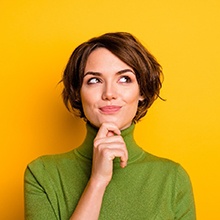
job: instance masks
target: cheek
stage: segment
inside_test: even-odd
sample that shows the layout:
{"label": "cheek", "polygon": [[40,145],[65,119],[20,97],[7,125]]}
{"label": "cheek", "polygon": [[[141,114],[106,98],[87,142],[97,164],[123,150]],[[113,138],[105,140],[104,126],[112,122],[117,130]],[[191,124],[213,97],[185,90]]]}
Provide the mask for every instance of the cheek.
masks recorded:
{"label": "cheek", "polygon": [[89,94],[88,90],[82,87],[80,93],[81,100],[83,104],[88,103],[90,99],[89,98]]}
{"label": "cheek", "polygon": [[88,108],[92,107],[98,102],[99,98],[96,92],[93,92],[82,90],[80,94],[81,96],[81,100],[83,108],[86,108],[84,107]]}
{"label": "cheek", "polygon": [[135,90],[131,90],[129,91],[124,93],[123,95],[125,100],[127,100],[127,103],[132,103],[130,104],[134,103],[138,103],[140,99],[140,96],[139,91]]}
{"label": "cheek", "polygon": [[81,101],[84,113],[86,114],[87,110],[88,106],[89,108],[90,102],[89,104],[88,94],[82,90],[81,91],[80,93]]}

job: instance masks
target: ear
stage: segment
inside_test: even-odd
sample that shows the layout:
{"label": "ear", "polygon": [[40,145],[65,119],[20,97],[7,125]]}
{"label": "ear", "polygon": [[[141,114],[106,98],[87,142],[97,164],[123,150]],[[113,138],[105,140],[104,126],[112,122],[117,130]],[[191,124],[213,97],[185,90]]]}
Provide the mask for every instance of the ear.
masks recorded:
{"label": "ear", "polygon": [[139,101],[143,101],[144,99],[144,97],[140,95],[139,97]]}

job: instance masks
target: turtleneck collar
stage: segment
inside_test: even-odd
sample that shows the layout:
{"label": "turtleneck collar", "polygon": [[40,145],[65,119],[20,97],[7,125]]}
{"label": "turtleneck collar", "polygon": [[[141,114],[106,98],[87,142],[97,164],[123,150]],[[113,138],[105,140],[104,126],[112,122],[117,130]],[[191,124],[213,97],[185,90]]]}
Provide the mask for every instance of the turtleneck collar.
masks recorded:
{"label": "turtleneck collar", "polygon": [[[121,134],[125,142],[128,152],[128,164],[137,160],[142,156],[143,156],[144,152],[136,143],[133,136],[134,132],[135,126],[133,123],[131,126],[121,131]],[[86,126],[87,133],[83,143],[79,146],[76,150],[80,155],[86,158],[91,160],[92,159],[93,151],[93,141],[96,136],[98,129],[94,127],[89,123],[87,123]],[[115,162],[119,162],[119,158],[117,158],[113,161]]]}

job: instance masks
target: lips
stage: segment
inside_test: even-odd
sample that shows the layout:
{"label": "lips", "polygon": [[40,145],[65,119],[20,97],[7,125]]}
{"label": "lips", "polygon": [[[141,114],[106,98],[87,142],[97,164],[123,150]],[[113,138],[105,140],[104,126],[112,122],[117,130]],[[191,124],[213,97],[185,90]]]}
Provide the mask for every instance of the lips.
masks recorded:
{"label": "lips", "polygon": [[110,105],[112,106],[104,106],[99,108],[102,113],[107,114],[113,114],[118,112],[121,108],[121,106],[116,106]]}

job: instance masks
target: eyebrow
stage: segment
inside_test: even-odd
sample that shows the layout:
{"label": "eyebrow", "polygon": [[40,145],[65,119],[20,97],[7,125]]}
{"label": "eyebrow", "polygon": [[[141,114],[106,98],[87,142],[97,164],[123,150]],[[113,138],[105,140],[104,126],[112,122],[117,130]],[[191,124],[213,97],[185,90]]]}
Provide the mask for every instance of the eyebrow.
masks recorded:
{"label": "eyebrow", "polygon": [[[123,73],[129,72],[133,73],[135,76],[135,72],[133,70],[129,69],[125,69],[121,70],[115,73],[118,75],[125,74]],[[103,74],[99,72],[97,72],[89,71],[85,73],[84,76],[85,77],[87,75],[100,76]]]}

